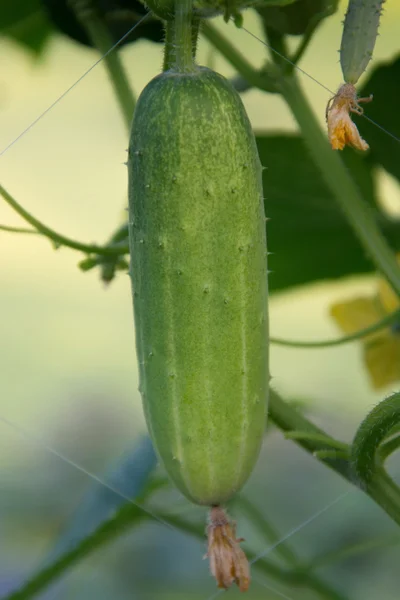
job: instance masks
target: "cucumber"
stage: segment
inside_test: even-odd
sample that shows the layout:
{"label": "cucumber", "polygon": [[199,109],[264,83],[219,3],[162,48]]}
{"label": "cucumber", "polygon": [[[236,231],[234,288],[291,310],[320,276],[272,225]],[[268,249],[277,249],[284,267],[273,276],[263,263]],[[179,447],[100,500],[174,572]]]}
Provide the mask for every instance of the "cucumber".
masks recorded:
{"label": "cucumber", "polygon": [[380,19],[384,0],[349,0],[348,7],[345,18],[340,51],[340,59],[343,75],[345,82],[355,85],[371,60],[378,32]]}
{"label": "cucumber", "polygon": [[129,146],[129,226],[132,284],[140,389],[148,428],[158,454],[170,477],[181,492],[194,503],[213,506],[227,501],[247,480],[258,457],[265,427],[269,378],[268,359],[268,305],[266,237],[261,168],[253,132],[239,95],[223,77],[206,68],[196,67],[192,73],[166,71],[151,81],[141,94],[135,110]]}

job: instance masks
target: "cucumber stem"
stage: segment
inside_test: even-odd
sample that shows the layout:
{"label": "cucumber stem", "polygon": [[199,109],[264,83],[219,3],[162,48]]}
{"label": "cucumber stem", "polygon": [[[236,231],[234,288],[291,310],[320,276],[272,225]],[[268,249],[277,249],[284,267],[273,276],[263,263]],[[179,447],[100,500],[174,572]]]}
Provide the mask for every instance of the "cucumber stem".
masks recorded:
{"label": "cucumber stem", "polygon": [[217,28],[207,21],[202,21],[201,33],[224,57],[240,74],[250,85],[268,92],[272,92],[276,91],[273,80],[268,74],[262,73],[253,67],[247,60],[223,34],[221,34]]}
{"label": "cucumber stem", "polygon": [[184,73],[194,71],[195,67],[193,56],[192,22],[193,18],[192,13],[192,0],[176,0],[175,9],[174,27],[175,33],[175,58],[174,65],[177,71]]}
{"label": "cucumber stem", "polygon": [[166,71],[174,67],[176,63],[175,38],[175,29],[173,21],[167,21],[165,25],[165,31],[164,52],[163,71]]}
{"label": "cucumber stem", "polygon": [[113,45],[113,41],[108,29],[92,4],[92,0],[71,0],[71,5],[77,17],[86,31],[92,43],[99,52],[104,58],[104,63],[127,129],[129,131],[133,113],[136,103],[136,99],[117,51],[109,52]]}
{"label": "cucumber stem", "polygon": [[[176,29],[174,21],[167,21],[165,25],[165,33],[164,54],[163,71],[166,71],[175,67],[177,61],[176,54]],[[197,46],[200,24],[200,19],[197,17],[193,17],[191,27],[192,49],[192,56],[194,61],[196,56]]]}

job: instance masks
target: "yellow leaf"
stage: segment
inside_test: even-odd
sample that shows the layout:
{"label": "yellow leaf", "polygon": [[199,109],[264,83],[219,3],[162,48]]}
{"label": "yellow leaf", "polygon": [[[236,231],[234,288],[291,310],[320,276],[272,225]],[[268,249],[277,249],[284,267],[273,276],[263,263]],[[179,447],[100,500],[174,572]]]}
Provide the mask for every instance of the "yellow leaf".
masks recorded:
{"label": "yellow leaf", "polygon": [[[346,334],[351,334],[370,326],[382,319],[385,315],[383,308],[375,298],[365,297],[360,297],[345,302],[337,303],[331,307],[330,312],[332,316],[342,331]],[[382,331],[387,331],[387,329],[369,335],[367,339],[377,338],[382,336]]]}
{"label": "yellow leaf", "polygon": [[379,299],[383,306],[385,312],[390,313],[400,308],[400,301],[398,296],[393,290],[386,280],[379,280],[378,287]]}
{"label": "yellow leaf", "polygon": [[389,333],[383,336],[366,344],[364,348],[364,360],[370,376],[372,384],[375,389],[380,389],[396,382],[400,381],[400,335]]}

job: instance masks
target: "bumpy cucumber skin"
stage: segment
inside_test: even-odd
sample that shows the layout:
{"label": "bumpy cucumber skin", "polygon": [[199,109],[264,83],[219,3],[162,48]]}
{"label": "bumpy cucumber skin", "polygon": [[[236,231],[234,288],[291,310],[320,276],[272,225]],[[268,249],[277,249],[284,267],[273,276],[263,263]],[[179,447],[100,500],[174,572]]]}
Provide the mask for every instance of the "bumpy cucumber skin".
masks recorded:
{"label": "bumpy cucumber skin", "polygon": [[141,395],[149,431],[157,451],[169,475],[181,492],[196,504],[213,505],[224,502],[240,489],[250,474],[258,457],[266,422],[269,377],[268,362],[268,315],[267,254],[261,168],[253,133],[239,95],[223,77],[205,68],[200,68],[190,75],[169,71],[151,80],[140,97],[134,114],[129,151],[129,226],[131,257],[131,274]]}
{"label": "bumpy cucumber skin", "polygon": [[343,75],[345,82],[355,85],[366,68],[372,56],[378,31],[382,7],[385,0],[349,0],[348,8],[345,19],[340,51],[340,59]]}

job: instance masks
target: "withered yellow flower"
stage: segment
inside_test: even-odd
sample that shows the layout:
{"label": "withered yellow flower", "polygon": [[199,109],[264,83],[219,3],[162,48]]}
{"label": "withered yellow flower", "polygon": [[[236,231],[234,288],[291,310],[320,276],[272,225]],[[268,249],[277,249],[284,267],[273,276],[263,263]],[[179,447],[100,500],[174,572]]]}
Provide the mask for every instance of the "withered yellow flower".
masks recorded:
{"label": "withered yellow flower", "polygon": [[208,542],[208,551],[206,557],[209,558],[210,569],[217,582],[218,588],[228,589],[234,582],[242,592],[247,591],[250,583],[250,573],[249,564],[246,556],[239,544],[243,539],[237,539],[236,536],[235,524],[229,520],[224,510],[219,505],[211,508],[207,530]]}
{"label": "withered yellow flower", "polygon": [[359,104],[371,101],[373,97],[363,98],[358,98],[354,85],[346,83],[341,86],[335,96],[329,100],[326,110],[326,118],[328,126],[328,132],[329,140],[333,149],[337,150],[341,150],[347,145],[363,151],[368,150],[369,146],[365,140],[361,137],[355,124],[351,118],[350,113],[363,114],[363,109]]}
{"label": "withered yellow flower", "polygon": [[[400,321],[373,333],[363,338],[363,359],[370,377],[372,385],[376,390],[400,381]],[[358,297],[346,302],[338,303],[331,307],[331,315],[345,334],[352,334],[374,324],[390,313],[400,308],[400,300],[386,281],[380,280],[378,286],[378,293],[371,297]]]}

